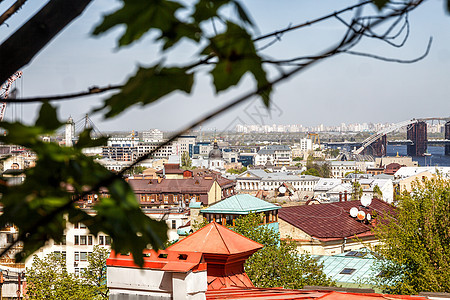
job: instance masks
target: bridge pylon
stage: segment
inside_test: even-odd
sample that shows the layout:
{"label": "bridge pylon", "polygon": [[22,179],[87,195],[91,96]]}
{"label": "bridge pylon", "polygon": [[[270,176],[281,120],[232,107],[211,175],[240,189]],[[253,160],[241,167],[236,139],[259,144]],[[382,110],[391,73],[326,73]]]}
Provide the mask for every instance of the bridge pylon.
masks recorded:
{"label": "bridge pylon", "polygon": [[423,156],[427,151],[427,123],[423,121],[419,121],[419,122],[408,125],[407,130],[407,139],[412,141],[412,145],[407,145],[407,156]]}
{"label": "bridge pylon", "polygon": [[[446,140],[450,140],[450,121],[447,121],[445,125],[445,138]],[[450,144],[446,144],[445,147],[445,155],[450,156]]]}
{"label": "bridge pylon", "polygon": [[387,152],[387,136],[383,135],[374,142],[364,149],[363,154],[366,155],[370,155],[378,157],[386,156]]}

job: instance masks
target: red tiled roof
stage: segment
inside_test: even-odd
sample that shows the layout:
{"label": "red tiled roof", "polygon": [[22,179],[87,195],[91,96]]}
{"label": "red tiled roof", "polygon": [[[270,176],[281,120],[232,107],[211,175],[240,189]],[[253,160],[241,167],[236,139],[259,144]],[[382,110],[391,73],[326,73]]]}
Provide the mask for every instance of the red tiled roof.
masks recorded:
{"label": "red tiled roof", "polygon": [[[172,272],[187,272],[192,269],[193,272],[206,270],[206,264],[202,260],[202,253],[195,253],[184,251],[169,251],[161,250],[157,252],[150,250],[144,250],[144,262],[143,269],[155,269]],[[139,268],[134,262],[132,255],[117,254],[112,250],[110,255],[106,262],[107,266],[114,266],[134,268]]]}
{"label": "red tiled roof", "polygon": [[257,299],[261,300],[268,299],[300,299],[305,300],[310,299],[333,300],[341,300],[350,299],[359,300],[392,299],[419,300],[424,300],[428,298],[415,296],[395,295],[388,295],[372,293],[355,293],[331,291],[299,290],[291,290],[280,288],[226,288],[228,289],[212,290],[207,290],[206,295],[206,300],[235,299]]}
{"label": "red tiled roof", "polygon": [[234,274],[226,276],[207,276],[208,288],[208,290],[216,290],[225,289],[231,287],[254,287],[251,281],[246,273],[241,273],[237,274]]}
{"label": "red tiled roof", "polygon": [[313,237],[320,239],[330,239],[348,237],[370,232],[373,227],[369,224],[363,223],[350,216],[349,212],[352,207],[356,207],[372,214],[375,210],[379,215],[387,212],[393,215],[395,208],[387,203],[374,198],[370,206],[367,210],[361,206],[359,201],[338,202],[313,205],[307,205],[284,207],[279,210],[279,218],[296,227]]}
{"label": "red tiled roof", "polygon": [[211,187],[215,181],[223,188],[227,188],[231,185],[234,185],[234,182],[220,176],[216,178],[210,178],[201,177],[177,179],[129,179],[128,182],[136,194],[137,193],[206,193],[210,191]]}
{"label": "red tiled roof", "polygon": [[198,252],[210,254],[221,254],[228,255],[245,253],[249,252],[253,253],[262,248],[262,245],[247,238],[215,222],[212,222],[198,231],[182,240],[168,247],[168,250],[175,251],[179,251]]}
{"label": "red tiled roof", "polygon": [[205,193],[209,192],[214,181],[212,180],[204,180],[201,178],[187,178],[185,179],[162,179],[158,184],[158,179],[130,179],[128,182],[136,194],[137,193],[201,193]]}

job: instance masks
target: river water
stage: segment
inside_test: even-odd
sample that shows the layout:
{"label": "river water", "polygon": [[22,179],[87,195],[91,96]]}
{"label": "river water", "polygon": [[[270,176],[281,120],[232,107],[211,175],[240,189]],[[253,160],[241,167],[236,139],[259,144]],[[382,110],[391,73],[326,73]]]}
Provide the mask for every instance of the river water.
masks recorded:
{"label": "river water", "polygon": [[[419,166],[450,166],[450,156],[444,156],[444,147],[436,146],[427,146],[427,150],[432,156],[417,157],[413,157],[413,160],[418,162]],[[398,155],[403,156],[407,156],[407,149],[406,145],[387,145],[387,156],[396,156],[398,151]]]}

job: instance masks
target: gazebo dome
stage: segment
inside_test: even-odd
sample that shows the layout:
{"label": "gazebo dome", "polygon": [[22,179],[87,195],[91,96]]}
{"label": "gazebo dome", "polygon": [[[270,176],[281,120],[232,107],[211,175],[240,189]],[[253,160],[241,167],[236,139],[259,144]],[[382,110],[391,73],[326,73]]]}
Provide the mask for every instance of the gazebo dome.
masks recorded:
{"label": "gazebo dome", "polygon": [[213,148],[209,153],[208,158],[211,160],[217,159],[220,160],[223,158],[222,152],[220,150],[217,143],[217,140],[215,140],[214,143]]}

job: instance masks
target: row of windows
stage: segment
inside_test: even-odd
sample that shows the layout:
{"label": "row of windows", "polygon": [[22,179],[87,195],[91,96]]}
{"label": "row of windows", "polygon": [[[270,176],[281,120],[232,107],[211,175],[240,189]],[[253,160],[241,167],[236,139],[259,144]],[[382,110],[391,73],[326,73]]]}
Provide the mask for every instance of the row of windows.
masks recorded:
{"label": "row of windows", "polygon": [[170,202],[177,203],[183,199],[186,203],[191,201],[192,198],[194,198],[198,201],[201,197],[198,195],[192,195],[188,194],[182,195],[166,195],[168,194],[162,195],[161,201],[160,200],[159,194],[141,194],[140,197],[140,201],[143,202],[152,202],[150,203],[160,202],[164,202],[164,204],[168,204]]}
{"label": "row of windows", "polygon": [[[92,235],[75,235],[74,238],[74,245],[93,245],[93,244],[95,241],[95,237]],[[100,235],[99,237],[98,235],[98,245],[111,245],[111,237],[107,236]]]}
{"label": "row of windows", "polygon": [[82,261],[87,261],[88,257],[92,252],[74,252],[74,260],[75,262]]}
{"label": "row of windows", "polygon": [[83,274],[84,270],[84,268],[74,268],[74,274],[77,278],[78,277],[82,274]]}

